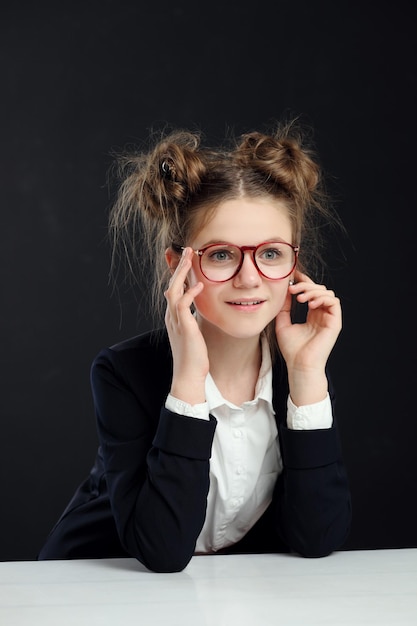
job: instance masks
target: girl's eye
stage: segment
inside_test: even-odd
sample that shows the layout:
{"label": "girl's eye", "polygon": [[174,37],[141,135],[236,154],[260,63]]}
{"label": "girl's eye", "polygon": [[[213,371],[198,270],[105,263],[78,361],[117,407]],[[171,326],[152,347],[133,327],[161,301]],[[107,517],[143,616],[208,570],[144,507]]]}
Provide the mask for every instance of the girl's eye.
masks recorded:
{"label": "girl's eye", "polygon": [[260,254],[260,258],[265,261],[272,261],[276,260],[281,257],[282,253],[282,251],[278,248],[268,248],[263,250],[262,250]]}
{"label": "girl's eye", "polygon": [[228,249],[223,248],[219,249],[211,250],[207,255],[208,261],[212,263],[222,263],[234,260],[236,256],[233,251]]}
{"label": "girl's eye", "polygon": [[213,253],[212,252],[211,258],[218,261],[222,261],[230,257],[226,251],[218,251]]}

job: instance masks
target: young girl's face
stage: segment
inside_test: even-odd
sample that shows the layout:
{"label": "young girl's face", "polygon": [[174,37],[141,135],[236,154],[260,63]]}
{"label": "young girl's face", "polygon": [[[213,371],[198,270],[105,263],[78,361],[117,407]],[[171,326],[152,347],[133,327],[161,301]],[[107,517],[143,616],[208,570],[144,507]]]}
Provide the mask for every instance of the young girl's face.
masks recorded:
{"label": "young girl's face", "polygon": [[[287,297],[290,276],[280,280],[269,280],[260,274],[254,264],[251,251],[244,255],[243,265],[237,275],[225,282],[212,282],[203,275],[200,268],[198,255],[194,255],[192,268],[188,278],[191,287],[198,282],[204,283],[204,288],[194,301],[198,320],[201,330],[218,331],[236,338],[246,338],[259,335],[269,322],[274,319],[284,305]],[[195,236],[188,244],[195,250],[201,249],[212,243],[228,243],[240,246],[255,246],[263,242],[280,241],[292,243],[292,230],[286,207],[282,202],[261,198],[242,198],[226,201],[217,207],[212,218]]]}

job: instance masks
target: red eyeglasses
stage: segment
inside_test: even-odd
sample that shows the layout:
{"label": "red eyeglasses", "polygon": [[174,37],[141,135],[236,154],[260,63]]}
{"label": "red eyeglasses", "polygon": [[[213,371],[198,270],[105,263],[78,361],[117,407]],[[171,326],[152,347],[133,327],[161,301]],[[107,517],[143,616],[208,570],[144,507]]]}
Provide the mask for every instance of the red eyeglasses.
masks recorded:
{"label": "red eyeglasses", "polygon": [[[282,241],[268,241],[255,246],[239,246],[227,243],[214,243],[193,252],[199,257],[199,263],[202,274],[211,282],[226,282],[238,274],[243,264],[245,253],[251,252],[253,262],[260,275],[270,280],[281,280],[290,275],[296,266],[299,247]],[[173,244],[172,248],[180,253],[184,247]]]}

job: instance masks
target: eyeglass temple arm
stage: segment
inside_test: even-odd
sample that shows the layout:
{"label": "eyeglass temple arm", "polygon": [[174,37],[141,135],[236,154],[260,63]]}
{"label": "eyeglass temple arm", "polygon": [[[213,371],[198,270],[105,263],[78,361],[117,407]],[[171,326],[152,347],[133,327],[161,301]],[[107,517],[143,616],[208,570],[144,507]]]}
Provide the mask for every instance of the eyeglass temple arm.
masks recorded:
{"label": "eyeglass temple arm", "polygon": [[[171,246],[173,250],[179,254],[180,254],[185,250],[185,246],[182,246],[178,244],[172,243]],[[193,249],[193,251],[197,256],[201,256],[203,253],[202,251]]]}

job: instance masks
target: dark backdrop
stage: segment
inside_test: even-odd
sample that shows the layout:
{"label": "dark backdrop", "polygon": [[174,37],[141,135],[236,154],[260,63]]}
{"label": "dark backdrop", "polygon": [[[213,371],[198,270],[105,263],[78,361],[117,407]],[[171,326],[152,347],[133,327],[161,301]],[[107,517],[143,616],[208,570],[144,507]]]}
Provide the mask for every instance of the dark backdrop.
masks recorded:
{"label": "dark backdrop", "polygon": [[416,106],[416,36],[411,2],[380,3],[361,1],[196,2],[192,0],[51,2],[4,2],[0,12],[1,106],[1,318],[0,559],[32,559],[81,479],[89,472],[97,443],[89,380],[90,363],[99,349],[149,327],[150,322],[142,312],[138,317],[135,297],[123,289],[118,300],[108,282],[110,256],[105,232],[110,197],[106,179],[112,151],[145,141],[149,130],[169,124],[202,128],[212,143],[229,131],[249,131],[288,114],[298,114],[314,128],[314,136],[340,214],[350,236],[336,235],[328,249],[329,283],[343,300],[344,328],[331,359],[339,399],[338,415],[353,496],[354,513],[352,533],[346,549],[417,546],[416,484],[415,311],[414,249]]}

